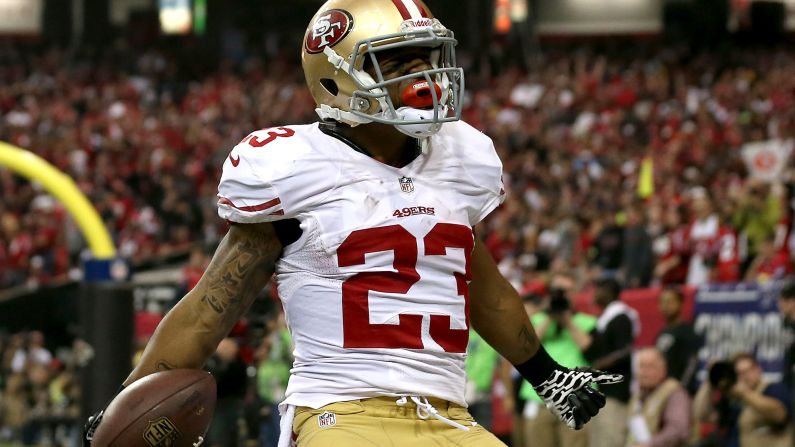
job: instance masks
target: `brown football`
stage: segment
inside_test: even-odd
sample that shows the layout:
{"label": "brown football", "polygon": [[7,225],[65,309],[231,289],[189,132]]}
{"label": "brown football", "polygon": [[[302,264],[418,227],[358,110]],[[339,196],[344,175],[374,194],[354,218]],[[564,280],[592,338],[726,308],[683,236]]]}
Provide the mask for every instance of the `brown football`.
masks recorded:
{"label": "brown football", "polygon": [[94,435],[91,447],[104,447],[108,446],[123,447],[197,447],[202,444],[213,415],[216,401],[216,383],[211,374],[205,371],[192,369],[179,369],[152,374],[140,379],[124,389],[108,406]]}

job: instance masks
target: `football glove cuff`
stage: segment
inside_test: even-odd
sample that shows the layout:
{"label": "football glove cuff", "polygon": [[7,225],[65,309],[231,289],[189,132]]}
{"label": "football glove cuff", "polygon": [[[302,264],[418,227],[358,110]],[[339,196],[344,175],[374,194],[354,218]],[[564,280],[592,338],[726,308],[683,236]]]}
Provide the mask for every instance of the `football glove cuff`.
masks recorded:
{"label": "football glove cuff", "polygon": [[550,378],[555,371],[562,368],[548,353],[543,346],[540,345],[535,355],[525,362],[515,366],[519,373],[536,388]]}

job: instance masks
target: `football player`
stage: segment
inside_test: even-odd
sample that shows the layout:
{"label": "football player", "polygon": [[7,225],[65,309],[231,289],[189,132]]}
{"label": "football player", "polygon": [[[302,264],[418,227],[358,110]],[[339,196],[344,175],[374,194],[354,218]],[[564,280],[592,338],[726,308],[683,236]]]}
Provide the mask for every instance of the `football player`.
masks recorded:
{"label": "football player", "polygon": [[[517,293],[503,277],[472,228],[503,201],[502,166],[490,138],[460,120],[465,77],[455,61],[455,35],[435,18],[421,0],[329,0],[310,21],[303,44],[302,61],[307,83],[318,106],[319,123],[254,131],[233,148],[225,162],[218,195],[219,215],[232,224],[201,280],[162,321],[125,385],[154,372],[175,368],[200,368],[274,273],[295,345],[295,361],[282,409],[282,447],[293,438],[299,447],[415,445],[504,446],[497,438],[475,423],[466,410],[464,362],[470,325],[532,383],[550,408],[573,429],[580,429],[604,404],[604,397],[591,385],[619,381],[621,377],[590,370],[570,370],[557,364],[540,345]],[[101,412],[87,426],[87,440],[101,421]]]}

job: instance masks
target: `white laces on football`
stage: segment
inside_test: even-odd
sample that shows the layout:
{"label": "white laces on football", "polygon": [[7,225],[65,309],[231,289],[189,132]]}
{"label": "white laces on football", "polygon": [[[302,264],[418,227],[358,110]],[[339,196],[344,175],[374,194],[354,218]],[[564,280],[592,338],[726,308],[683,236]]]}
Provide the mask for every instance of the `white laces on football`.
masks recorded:
{"label": "white laces on football", "polygon": [[[449,419],[439,414],[437,409],[431,405],[425,397],[420,398],[415,396],[409,396],[411,400],[416,406],[417,416],[421,419],[426,420],[432,417],[448,425],[465,431],[469,431],[469,428],[463,425]],[[405,406],[408,402],[407,396],[403,396],[395,402],[400,407]]]}

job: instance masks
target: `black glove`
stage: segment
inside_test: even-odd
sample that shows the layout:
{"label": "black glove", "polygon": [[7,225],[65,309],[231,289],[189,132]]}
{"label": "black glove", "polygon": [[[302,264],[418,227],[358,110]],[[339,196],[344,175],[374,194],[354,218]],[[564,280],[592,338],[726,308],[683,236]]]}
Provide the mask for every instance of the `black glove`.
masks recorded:
{"label": "black glove", "polygon": [[596,384],[611,384],[623,381],[623,376],[619,374],[610,374],[588,368],[582,368],[570,369],[562,366],[552,359],[544,348],[540,346],[532,358],[516,367],[523,377],[531,383],[548,408],[571,428],[578,430],[594,416],[605,404],[605,396],[592,386]]}
{"label": "black glove", "polygon": [[[111,399],[105,406],[104,408],[93,415],[89,417],[83,428],[81,439],[83,447],[90,447],[95,433],[102,420],[105,410],[113,399]],[[114,398],[126,388],[122,384],[118,389]]]}
{"label": "black glove", "polygon": [[90,447],[96,430],[100,423],[103,417],[105,409],[104,409],[97,412],[93,415],[89,417],[83,428],[82,436],[81,438],[83,447]]}
{"label": "black glove", "polygon": [[571,428],[578,430],[594,416],[605,404],[605,396],[593,387],[594,384],[613,384],[623,381],[623,376],[619,374],[610,374],[588,368],[569,369],[561,367],[555,370],[549,378],[535,388],[538,394],[544,401],[548,409],[557,416]]}

